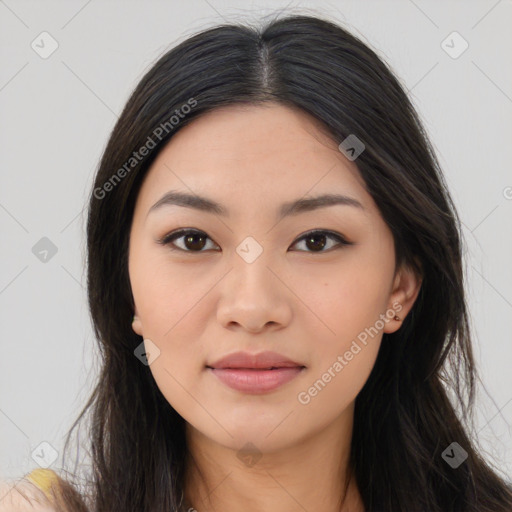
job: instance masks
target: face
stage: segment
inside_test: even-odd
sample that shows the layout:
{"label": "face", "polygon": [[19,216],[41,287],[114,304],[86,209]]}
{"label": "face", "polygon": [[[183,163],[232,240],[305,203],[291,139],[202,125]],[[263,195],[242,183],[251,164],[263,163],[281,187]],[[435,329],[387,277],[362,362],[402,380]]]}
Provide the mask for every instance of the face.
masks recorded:
{"label": "face", "polygon": [[[150,370],[162,394],[195,432],[225,446],[239,449],[250,441],[262,452],[297,443],[339,421],[351,408],[375,362],[383,332],[393,332],[402,326],[395,313],[403,320],[417,295],[418,283],[407,269],[396,270],[393,237],[367,190],[354,162],[348,160],[312,117],[303,112],[274,104],[255,106],[232,106],[212,111],[180,130],[160,153],[145,177],[136,204],[129,243],[129,273],[135,305],[134,331],[141,336],[150,355]],[[239,351],[253,355],[268,351],[277,352],[273,370],[249,369],[250,364],[231,362],[232,370],[220,369],[217,360]],[[169,191],[203,197],[218,205],[214,211],[201,201],[198,208],[171,200],[154,206]],[[324,205],[307,202],[281,210],[297,200],[309,200],[326,194],[345,196],[345,201]],[[286,358],[292,367],[279,363]]]}

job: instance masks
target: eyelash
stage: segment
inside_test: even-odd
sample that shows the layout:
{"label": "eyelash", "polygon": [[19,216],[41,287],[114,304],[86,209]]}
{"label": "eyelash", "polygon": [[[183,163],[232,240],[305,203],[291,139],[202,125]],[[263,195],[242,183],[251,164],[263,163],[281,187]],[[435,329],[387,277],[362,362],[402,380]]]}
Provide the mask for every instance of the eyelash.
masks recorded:
{"label": "eyelash", "polygon": [[[175,240],[190,234],[200,235],[204,235],[211,240],[205,232],[193,229],[180,229],[166,235],[156,242],[162,245],[167,246],[172,250],[177,250],[190,253],[196,253],[207,252],[204,250],[194,251],[177,247],[172,243]],[[334,249],[352,245],[354,244],[348,241],[338,233],[327,230],[313,230],[306,233],[296,240],[293,245],[305,239],[312,235],[325,235],[329,238],[336,240],[338,242],[337,246],[331,247],[330,249],[317,251],[298,251],[301,252],[308,252],[312,254],[318,254],[328,252]]]}

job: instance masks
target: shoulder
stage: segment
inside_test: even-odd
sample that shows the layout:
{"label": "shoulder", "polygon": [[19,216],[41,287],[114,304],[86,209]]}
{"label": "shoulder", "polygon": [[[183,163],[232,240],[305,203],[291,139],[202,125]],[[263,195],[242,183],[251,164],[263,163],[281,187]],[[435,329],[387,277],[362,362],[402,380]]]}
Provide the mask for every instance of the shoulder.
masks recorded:
{"label": "shoulder", "polygon": [[54,482],[58,480],[57,474],[51,470],[45,469],[36,469],[31,472],[22,478],[12,482],[0,481],[0,512],[54,512],[56,511],[49,497],[49,490]]}

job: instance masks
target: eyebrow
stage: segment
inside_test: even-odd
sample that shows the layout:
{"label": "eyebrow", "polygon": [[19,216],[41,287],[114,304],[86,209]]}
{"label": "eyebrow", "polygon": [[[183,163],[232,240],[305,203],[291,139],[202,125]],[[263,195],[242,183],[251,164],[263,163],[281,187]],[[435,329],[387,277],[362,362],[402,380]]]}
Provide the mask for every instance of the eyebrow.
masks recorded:
{"label": "eyebrow", "polygon": [[[345,195],[337,194],[325,194],[316,197],[308,198],[302,198],[289,202],[283,203],[278,212],[278,219],[280,220],[287,216],[300,214],[322,208],[337,205],[341,205],[355,207],[362,210],[366,210],[357,199]],[[169,191],[160,198],[148,211],[147,216],[151,213],[165,206],[178,206],[196,209],[205,212],[220,215],[225,217],[229,217],[229,211],[220,204],[209,198],[177,191]]]}

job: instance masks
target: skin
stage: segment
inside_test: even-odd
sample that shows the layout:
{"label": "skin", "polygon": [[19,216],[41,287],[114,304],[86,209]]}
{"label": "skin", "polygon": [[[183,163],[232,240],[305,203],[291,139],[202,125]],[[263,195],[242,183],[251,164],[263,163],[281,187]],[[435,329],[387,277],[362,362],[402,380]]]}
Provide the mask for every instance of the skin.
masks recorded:
{"label": "skin", "polygon": [[[259,511],[292,512],[308,510],[339,511],[347,473],[355,400],[375,363],[383,332],[391,333],[400,328],[418,295],[421,281],[407,266],[395,271],[395,255],[392,234],[365,188],[355,163],[348,160],[314,118],[299,110],[271,103],[257,106],[231,106],[212,111],[181,129],[158,155],[145,178],[137,199],[130,236],[129,271],[135,306],[134,331],[157,346],[161,354],[149,365],[157,385],[172,407],[186,420],[187,441],[192,458],[187,467],[185,499],[199,511]],[[256,395],[230,389],[206,368],[206,364],[238,350],[255,353],[270,349],[306,366],[299,376],[272,392]],[[351,346],[361,332],[370,327],[393,305],[402,321],[388,320],[357,354],[306,404],[298,402],[298,394],[308,390]],[[365,209],[335,205],[276,220],[281,203],[326,193],[341,193],[357,199]],[[212,198],[230,211],[229,218],[172,204],[149,212],[149,208],[171,189]],[[205,245],[186,243],[186,236],[173,241],[182,251],[156,242],[177,228],[192,228],[206,233]],[[315,229],[332,230],[354,244],[343,246],[327,236],[323,250],[298,239]],[[235,251],[247,236],[252,236],[264,251],[250,264]],[[364,512],[356,481],[351,480],[342,511]],[[260,458],[246,464],[236,456],[247,443],[253,443]]]}

